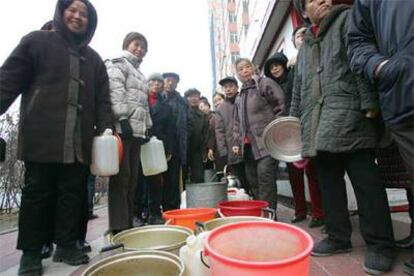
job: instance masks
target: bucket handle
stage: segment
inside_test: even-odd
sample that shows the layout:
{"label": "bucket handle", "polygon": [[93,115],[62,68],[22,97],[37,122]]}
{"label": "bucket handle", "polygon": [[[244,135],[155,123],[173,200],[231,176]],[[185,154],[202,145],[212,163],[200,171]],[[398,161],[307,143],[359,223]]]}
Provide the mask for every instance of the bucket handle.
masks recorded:
{"label": "bucket handle", "polygon": [[202,233],[200,232],[205,232],[206,230],[206,228],[205,223],[197,221],[196,220],[195,224],[197,232]]}
{"label": "bucket handle", "polygon": [[227,217],[221,212],[220,208],[217,208],[217,212],[219,216],[219,217],[223,218]]}
{"label": "bucket handle", "polygon": [[210,267],[206,262],[204,259],[203,252],[204,251],[200,250],[200,259],[203,265],[209,269],[210,269]]}
{"label": "bucket handle", "polygon": [[263,215],[263,216],[269,219],[274,220],[276,216],[276,213],[274,209],[270,208],[264,208],[262,209]]}
{"label": "bucket handle", "polygon": [[124,249],[124,244],[122,243],[116,243],[118,244],[111,245],[101,248],[100,253],[104,253],[105,252],[114,250],[120,248]]}
{"label": "bucket handle", "polygon": [[168,219],[165,223],[164,225],[172,225],[174,221],[174,219]]}

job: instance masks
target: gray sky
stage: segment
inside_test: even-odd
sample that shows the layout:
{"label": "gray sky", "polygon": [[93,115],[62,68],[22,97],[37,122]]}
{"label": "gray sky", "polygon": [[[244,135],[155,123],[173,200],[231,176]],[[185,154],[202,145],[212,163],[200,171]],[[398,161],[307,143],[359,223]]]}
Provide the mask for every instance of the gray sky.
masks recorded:
{"label": "gray sky", "polygon": [[[207,0],[119,0],[115,1],[103,0],[91,0],[98,12],[98,27],[90,46],[98,52],[103,59],[116,57],[121,51],[122,40],[129,31],[138,31],[146,36],[149,44],[148,52],[141,66],[142,72],[147,76],[153,72],[175,71],[180,74],[181,80],[177,88],[182,94],[187,88],[195,87],[200,90],[202,94],[210,98],[212,86],[208,17],[208,9]],[[0,63],[1,65],[23,36],[29,32],[38,29],[47,21],[53,18],[56,0],[8,0],[1,3],[2,14],[0,18],[0,36],[2,41],[0,45]]]}

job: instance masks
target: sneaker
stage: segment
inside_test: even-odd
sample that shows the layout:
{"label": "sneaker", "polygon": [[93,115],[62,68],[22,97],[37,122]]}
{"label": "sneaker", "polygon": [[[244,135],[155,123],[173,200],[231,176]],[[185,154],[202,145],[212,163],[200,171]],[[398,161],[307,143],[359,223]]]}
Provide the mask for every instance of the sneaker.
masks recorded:
{"label": "sneaker", "polygon": [[326,238],[321,241],[315,244],[311,252],[312,257],[313,256],[320,257],[329,256],[335,254],[343,253],[347,253],[352,251],[352,246],[351,242],[342,243],[340,242],[334,241],[328,238]]}
{"label": "sneaker", "polygon": [[325,223],[324,224],[324,219],[322,218],[312,218],[311,221],[308,226],[310,228],[314,228],[323,226]]}
{"label": "sneaker", "polygon": [[24,250],[22,256],[20,260],[20,265],[18,271],[18,275],[33,276],[35,276],[42,275],[43,271],[42,264],[42,256],[40,251]]}
{"label": "sneaker", "polygon": [[41,255],[42,259],[46,259],[50,257],[51,257],[52,254],[54,249],[53,243],[49,242],[51,243],[47,243],[43,245],[41,251]]}
{"label": "sneaker", "polygon": [[296,223],[306,220],[306,215],[302,215],[304,216],[295,216],[291,221],[291,223]]}
{"label": "sneaker", "polygon": [[403,239],[395,241],[395,243],[396,247],[404,249],[414,249],[414,236],[411,235]]}
{"label": "sneaker", "polygon": [[134,217],[133,222],[133,227],[140,227],[145,225],[145,222],[143,218],[138,217]]}
{"label": "sneaker", "polygon": [[159,216],[150,216],[148,220],[148,223],[151,225],[161,225],[165,223],[165,220]]}
{"label": "sneaker", "polygon": [[392,266],[393,258],[385,255],[378,252],[368,251],[365,257],[363,268],[366,273],[373,275],[379,275],[384,273],[390,271]]}
{"label": "sneaker", "polygon": [[404,271],[407,275],[414,276],[414,256],[410,261],[406,261],[404,264]]}
{"label": "sneaker", "polygon": [[76,266],[84,264],[87,264],[89,261],[89,256],[82,252],[83,251],[75,246],[73,247],[65,247],[57,246],[56,249],[55,253],[53,257],[53,262],[63,262],[70,265]]}

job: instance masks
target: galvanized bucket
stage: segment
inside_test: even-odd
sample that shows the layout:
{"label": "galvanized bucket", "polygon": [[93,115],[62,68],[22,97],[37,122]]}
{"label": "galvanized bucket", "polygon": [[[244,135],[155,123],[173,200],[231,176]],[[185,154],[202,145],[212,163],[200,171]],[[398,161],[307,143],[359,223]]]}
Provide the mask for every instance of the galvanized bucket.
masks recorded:
{"label": "galvanized bucket", "polygon": [[184,265],[181,259],[175,255],[169,252],[154,250],[141,250],[143,251],[126,252],[105,258],[87,268],[81,275],[84,276],[109,276],[118,275],[127,276],[131,275],[136,276],[181,276],[184,272]]}
{"label": "galvanized bucket", "polygon": [[204,183],[186,184],[186,198],[187,208],[194,208],[205,207],[216,208],[219,201],[227,200],[227,182],[212,182],[210,183]]}
{"label": "galvanized bucket", "polygon": [[218,218],[205,222],[196,222],[196,233],[198,234],[205,231],[210,231],[220,226],[232,223],[235,223],[243,221],[268,221],[272,222],[272,220],[268,218],[249,216],[235,216],[231,217],[226,217]]}

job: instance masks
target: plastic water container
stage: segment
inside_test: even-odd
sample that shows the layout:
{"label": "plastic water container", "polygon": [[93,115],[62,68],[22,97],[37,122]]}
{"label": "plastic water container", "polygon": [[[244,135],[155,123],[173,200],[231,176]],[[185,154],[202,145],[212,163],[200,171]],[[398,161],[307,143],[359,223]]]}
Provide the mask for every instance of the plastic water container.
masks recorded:
{"label": "plastic water container", "polygon": [[92,150],[92,162],[90,167],[92,175],[101,176],[109,176],[117,174],[119,171],[119,161],[118,144],[118,140],[113,134],[111,129],[106,129],[101,136],[96,136],[93,141]]}
{"label": "plastic water container", "polygon": [[[202,232],[197,236],[191,235],[186,239],[187,244],[180,248],[179,256],[183,262],[185,267],[184,276],[210,276],[211,274],[210,270],[203,264],[201,260],[202,254],[208,232]],[[206,258],[203,259],[206,261]]]}
{"label": "plastic water container", "polygon": [[143,170],[143,174],[146,176],[156,175],[166,171],[168,169],[163,142],[159,140],[154,136],[146,143],[141,145],[141,149],[140,156]]}

